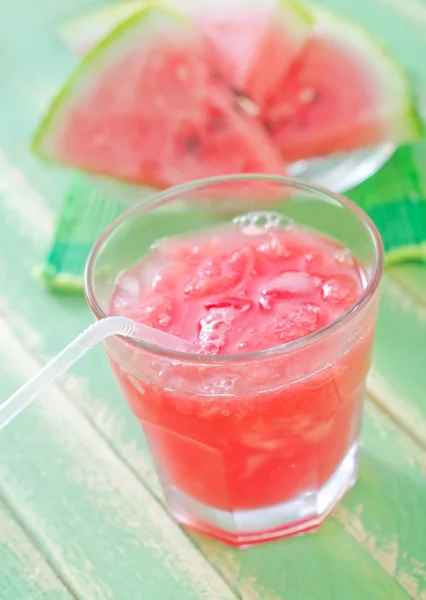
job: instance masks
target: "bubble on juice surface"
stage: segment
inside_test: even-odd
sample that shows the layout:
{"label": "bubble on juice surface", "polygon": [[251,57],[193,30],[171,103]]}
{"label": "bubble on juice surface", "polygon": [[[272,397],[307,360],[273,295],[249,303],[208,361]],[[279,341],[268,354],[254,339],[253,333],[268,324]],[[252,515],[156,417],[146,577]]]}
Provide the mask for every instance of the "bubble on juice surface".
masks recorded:
{"label": "bubble on juice surface", "polygon": [[201,319],[199,324],[200,328],[198,337],[199,347],[199,352],[205,354],[217,354],[224,345],[226,341],[227,333],[230,331],[235,314],[233,310],[226,307],[224,308],[213,308]]}
{"label": "bubble on juice surface", "polygon": [[287,229],[293,226],[293,221],[284,215],[270,211],[255,211],[237,217],[233,219],[233,224],[237,226],[241,229],[242,233],[248,236],[258,236],[277,229]]}
{"label": "bubble on juice surface", "polygon": [[243,246],[243,247],[229,254],[222,254],[213,258],[203,261],[195,271],[191,279],[184,288],[184,293],[192,297],[201,297],[226,292],[238,286],[248,279],[253,271],[255,260],[255,251],[249,246]]}
{"label": "bubble on juice surface", "polygon": [[200,349],[200,353],[209,354],[217,354],[227,341],[227,336],[235,324],[235,319],[240,315],[252,309],[253,303],[249,300],[229,297],[225,299],[209,302],[204,305],[208,312],[200,319],[199,325],[198,344]]}

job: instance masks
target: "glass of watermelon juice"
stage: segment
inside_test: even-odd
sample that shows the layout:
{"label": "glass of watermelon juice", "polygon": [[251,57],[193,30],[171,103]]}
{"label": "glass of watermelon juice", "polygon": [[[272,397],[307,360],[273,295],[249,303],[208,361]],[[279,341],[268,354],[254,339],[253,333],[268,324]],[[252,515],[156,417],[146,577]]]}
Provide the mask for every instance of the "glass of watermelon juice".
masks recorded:
{"label": "glass of watermelon juice", "polygon": [[360,209],[342,197],[304,183],[280,176],[227,176],[200,181],[166,191],[130,209],[103,234],[92,251],[86,271],[86,297],[97,319],[113,314],[124,315],[187,340],[188,352],[154,346],[139,340],[112,337],[105,341],[105,348],[121,390],[143,428],[163,489],[169,510],[180,523],[239,547],[316,529],[356,478],[365,380],[369,366],[383,263],[382,245],[374,225]]}

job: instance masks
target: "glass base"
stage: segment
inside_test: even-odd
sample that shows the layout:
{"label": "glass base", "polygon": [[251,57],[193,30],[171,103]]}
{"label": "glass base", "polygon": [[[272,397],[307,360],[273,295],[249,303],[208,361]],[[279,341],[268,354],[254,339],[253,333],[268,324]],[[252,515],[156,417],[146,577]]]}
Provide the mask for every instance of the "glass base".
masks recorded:
{"label": "glass base", "polygon": [[272,540],[313,531],[319,527],[343,495],[356,482],[359,450],[358,441],[351,448],[332,476],[320,489],[308,492],[290,501],[275,505],[256,509],[244,510],[226,511],[210,507],[195,500],[175,487],[167,487],[165,492],[169,509],[174,518],[182,525],[210,536],[234,546],[242,548]]}

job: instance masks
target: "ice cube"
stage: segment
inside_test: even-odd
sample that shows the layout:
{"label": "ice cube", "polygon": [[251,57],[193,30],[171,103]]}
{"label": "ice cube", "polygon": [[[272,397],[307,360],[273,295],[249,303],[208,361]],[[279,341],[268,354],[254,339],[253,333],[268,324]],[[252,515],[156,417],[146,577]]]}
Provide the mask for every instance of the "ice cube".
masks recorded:
{"label": "ice cube", "polygon": [[339,264],[342,264],[349,267],[353,267],[355,264],[355,260],[354,256],[351,251],[347,248],[343,248],[336,251],[333,256],[334,260]]}
{"label": "ice cube", "polygon": [[323,283],[322,290],[322,296],[325,301],[338,304],[343,302],[346,306],[350,302],[354,302],[356,299],[358,287],[357,281],[349,275],[340,274],[329,278]]}
{"label": "ice cube", "polygon": [[127,316],[137,321],[158,329],[165,330],[170,324],[172,319],[173,303],[171,298],[164,294],[153,294],[144,299],[142,304],[127,312]]}
{"label": "ice cube", "polygon": [[230,290],[243,283],[249,276],[254,267],[255,257],[255,251],[249,246],[243,246],[242,248],[226,255],[223,254],[213,259],[210,259],[202,262],[187,285],[184,288],[184,293],[193,297],[201,297],[216,294]]}
{"label": "ice cube", "polygon": [[133,296],[135,297],[139,296],[140,290],[139,282],[136,277],[128,275],[122,277],[119,281],[118,286],[121,290],[125,291],[129,296]]}
{"label": "ice cube", "polygon": [[306,302],[299,306],[287,307],[285,313],[277,317],[276,315],[272,316],[264,326],[254,331],[246,339],[242,340],[239,346],[239,350],[244,352],[253,351],[274,347],[303,337],[316,331],[321,325],[321,320],[322,312],[319,306],[311,302]]}
{"label": "ice cube", "polygon": [[320,282],[319,278],[313,276],[308,273],[295,271],[288,271],[271,280],[262,288],[261,293],[264,296],[271,294],[278,297],[289,298],[296,296],[307,295],[312,293],[319,284]]}

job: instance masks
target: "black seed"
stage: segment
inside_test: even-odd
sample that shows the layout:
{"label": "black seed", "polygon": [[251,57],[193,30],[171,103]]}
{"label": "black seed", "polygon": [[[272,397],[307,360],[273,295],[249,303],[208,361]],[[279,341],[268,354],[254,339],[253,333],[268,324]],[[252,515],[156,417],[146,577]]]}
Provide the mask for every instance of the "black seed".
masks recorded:
{"label": "black seed", "polygon": [[275,130],[277,126],[277,122],[270,120],[266,120],[264,123],[264,125],[267,131],[271,133]]}
{"label": "black seed", "polygon": [[211,72],[211,76],[213,80],[218,81],[222,81],[223,79],[222,75],[218,70],[214,69],[212,69]]}
{"label": "black seed", "polygon": [[200,142],[196,137],[192,136],[186,138],[184,144],[185,142],[185,147],[188,152],[194,154],[192,153],[196,153],[199,148],[200,144]]}

